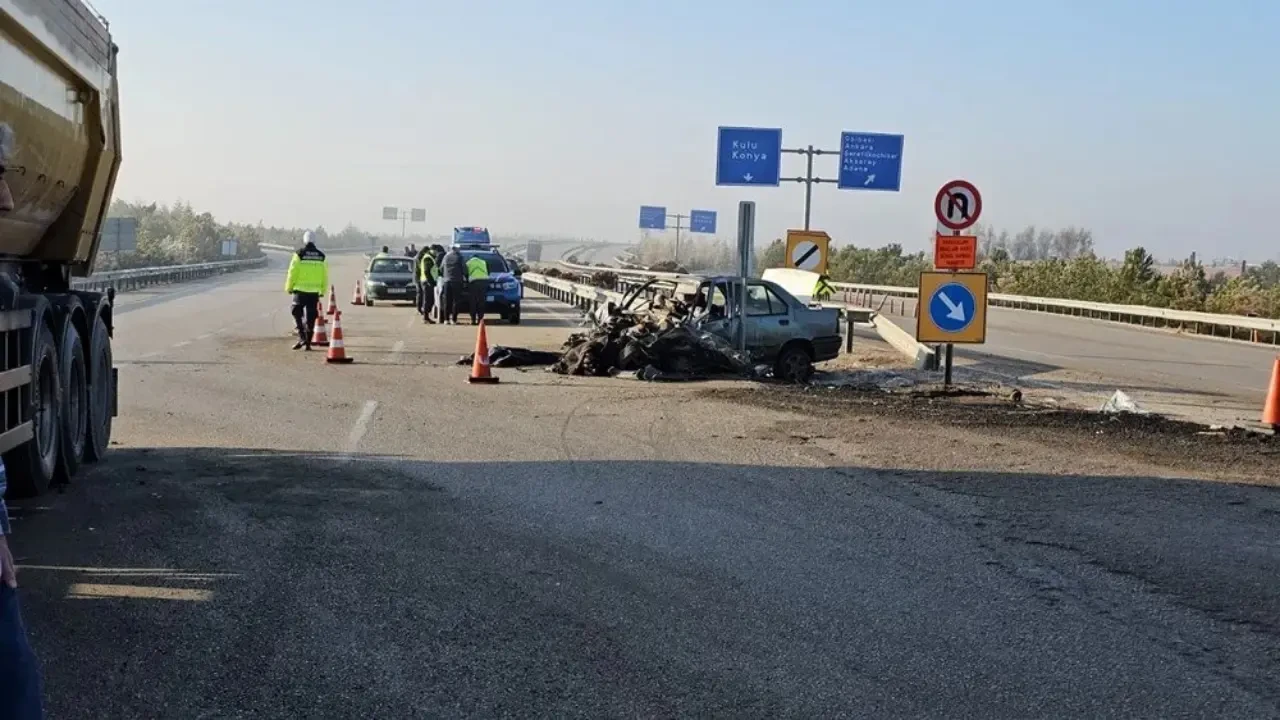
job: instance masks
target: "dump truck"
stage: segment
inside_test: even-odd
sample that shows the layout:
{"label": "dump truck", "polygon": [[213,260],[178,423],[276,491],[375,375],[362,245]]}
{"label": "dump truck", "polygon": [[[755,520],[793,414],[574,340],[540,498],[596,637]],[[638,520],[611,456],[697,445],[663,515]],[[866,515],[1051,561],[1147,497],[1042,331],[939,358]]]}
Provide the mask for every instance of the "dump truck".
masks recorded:
{"label": "dump truck", "polygon": [[116,403],[116,374],[112,357],[114,294],[76,290],[74,279],[91,275],[99,249],[100,235],[121,161],[116,48],[106,24],[79,0],[0,0],[0,184],[0,247],[0,448],[11,494],[34,495],[72,479],[82,464],[100,460],[108,449]]}

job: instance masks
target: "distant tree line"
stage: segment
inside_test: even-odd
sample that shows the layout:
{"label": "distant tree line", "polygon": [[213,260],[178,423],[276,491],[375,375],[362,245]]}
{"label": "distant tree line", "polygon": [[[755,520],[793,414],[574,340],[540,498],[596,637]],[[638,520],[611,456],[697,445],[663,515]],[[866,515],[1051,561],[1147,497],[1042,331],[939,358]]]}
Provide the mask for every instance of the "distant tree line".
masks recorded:
{"label": "distant tree line", "polygon": [[[1110,262],[1095,255],[1092,231],[1073,227],[1060,230],[1029,227],[1015,234],[982,226],[978,229],[980,269],[990,274],[994,291],[1012,294],[1161,307],[1186,310],[1280,318],[1280,265],[1271,260],[1245,269],[1244,273],[1232,278],[1222,271],[1210,272],[1192,257],[1181,262],[1172,271],[1160,273],[1150,252],[1140,246],[1127,251],[1121,263]],[[836,249],[829,260],[828,273],[834,281],[878,285],[915,286],[920,272],[933,269],[932,253],[905,253],[900,245],[893,244],[875,249],[845,245]],[[763,268],[784,266],[785,240],[776,239],[760,254],[759,265]]]}

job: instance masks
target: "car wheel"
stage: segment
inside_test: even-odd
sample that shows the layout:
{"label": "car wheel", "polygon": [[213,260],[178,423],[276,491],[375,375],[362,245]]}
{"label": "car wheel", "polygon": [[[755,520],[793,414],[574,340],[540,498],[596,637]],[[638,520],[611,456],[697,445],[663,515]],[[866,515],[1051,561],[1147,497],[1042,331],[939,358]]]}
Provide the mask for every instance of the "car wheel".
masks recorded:
{"label": "car wheel", "polygon": [[511,325],[519,325],[521,321],[521,312],[519,307],[514,307],[509,313],[507,319]]}
{"label": "car wheel", "polygon": [[774,372],[775,378],[790,383],[805,383],[811,377],[813,370],[812,359],[808,351],[802,345],[794,344],[783,348],[776,361]]}
{"label": "car wheel", "polygon": [[368,307],[372,307],[376,304],[372,298],[366,297],[365,301],[365,305]]}

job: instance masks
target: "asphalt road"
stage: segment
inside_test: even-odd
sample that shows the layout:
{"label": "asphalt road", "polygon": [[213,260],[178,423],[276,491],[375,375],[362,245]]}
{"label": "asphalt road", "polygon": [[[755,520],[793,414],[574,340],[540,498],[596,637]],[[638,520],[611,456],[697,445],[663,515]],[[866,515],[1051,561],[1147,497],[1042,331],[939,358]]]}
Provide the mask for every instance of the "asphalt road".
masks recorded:
{"label": "asphalt road", "polygon": [[[287,302],[277,268],[122,303],[117,333],[121,404],[112,455],[61,494],[16,506],[14,529],[28,623],[45,669],[50,718],[761,717],[1203,717],[1260,718],[1280,715],[1279,500],[1271,487],[1074,475],[877,468],[877,442],[822,446],[790,434],[790,414],[704,399],[691,387],[502,370],[498,386],[469,386],[455,360],[473,346],[472,328],[422,326],[407,307],[348,308],[342,322],[354,366],[326,366],[320,354],[289,351]],[[574,319],[566,307],[530,296],[521,326],[492,325],[489,343],[554,349]],[[345,307],[360,261],[334,256],[334,275]]]}
{"label": "asphalt road", "polygon": [[[1087,396],[1100,405],[1116,390],[1123,390],[1146,409],[1225,424],[1257,424],[1275,360],[1280,349],[1081,318],[991,307],[986,343],[980,346],[956,346],[955,357],[969,369],[1026,385],[1061,388]],[[884,314],[912,334],[916,333],[915,301],[894,299],[893,305],[883,305]]]}

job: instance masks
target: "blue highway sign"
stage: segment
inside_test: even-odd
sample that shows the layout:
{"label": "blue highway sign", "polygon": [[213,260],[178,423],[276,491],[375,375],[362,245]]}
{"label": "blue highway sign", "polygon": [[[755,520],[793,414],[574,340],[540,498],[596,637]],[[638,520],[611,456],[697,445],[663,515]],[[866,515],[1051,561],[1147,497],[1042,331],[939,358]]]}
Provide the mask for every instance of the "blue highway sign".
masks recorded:
{"label": "blue highway sign", "polygon": [[690,232],[712,234],[716,234],[716,226],[717,216],[715,211],[695,210],[691,210],[690,215]]}
{"label": "blue highway sign", "polygon": [[973,322],[976,312],[976,300],[971,291],[960,283],[953,282],[944,284],[937,289],[929,299],[928,310],[932,321],[941,331],[949,333],[961,333]]}
{"label": "blue highway sign", "polygon": [[900,191],[904,135],[857,132],[845,132],[841,134],[840,168],[838,178],[838,189]]}
{"label": "blue highway sign", "polygon": [[667,212],[665,207],[649,206],[640,206],[639,229],[665,230],[666,226]]}
{"label": "blue highway sign", "polygon": [[718,138],[716,172],[716,186],[780,186],[782,135],[782,129],[731,127],[718,128]]}

